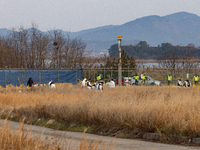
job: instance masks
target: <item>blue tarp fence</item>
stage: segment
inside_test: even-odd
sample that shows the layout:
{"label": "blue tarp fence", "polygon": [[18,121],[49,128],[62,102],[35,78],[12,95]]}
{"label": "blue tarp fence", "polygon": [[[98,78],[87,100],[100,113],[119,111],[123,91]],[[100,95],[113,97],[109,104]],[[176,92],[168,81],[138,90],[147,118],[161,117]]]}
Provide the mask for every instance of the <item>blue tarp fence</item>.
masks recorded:
{"label": "blue tarp fence", "polygon": [[0,69],[0,84],[3,88],[4,87],[7,85],[11,84],[14,86],[18,86],[22,84],[27,85],[27,82],[29,78],[32,78],[35,83],[38,84],[43,83],[47,83],[51,80],[53,80],[54,83],[68,83],[77,84],[79,79],[80,80],[81,80],[83,69]]}

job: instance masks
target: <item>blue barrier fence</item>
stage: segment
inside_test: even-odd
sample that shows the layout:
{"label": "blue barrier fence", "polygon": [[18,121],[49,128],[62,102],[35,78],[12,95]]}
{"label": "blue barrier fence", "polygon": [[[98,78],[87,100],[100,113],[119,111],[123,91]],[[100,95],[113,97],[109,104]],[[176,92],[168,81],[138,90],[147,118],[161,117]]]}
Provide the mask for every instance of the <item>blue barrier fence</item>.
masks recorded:
{"label": "blue barrier fence", "polygon": [[35,83],[38,84],[43,83],[47,83],[51,80],[53,80],[54,83],[68,83],[77,84],[79,79],[80,80],[81,80],[83,69],[0,69],[0,85],[4,87],[7,85],[11,84],[15,86],[17,85],[18,86],[22,84],[27,85],[27,82],[29,78],[32,78]]}

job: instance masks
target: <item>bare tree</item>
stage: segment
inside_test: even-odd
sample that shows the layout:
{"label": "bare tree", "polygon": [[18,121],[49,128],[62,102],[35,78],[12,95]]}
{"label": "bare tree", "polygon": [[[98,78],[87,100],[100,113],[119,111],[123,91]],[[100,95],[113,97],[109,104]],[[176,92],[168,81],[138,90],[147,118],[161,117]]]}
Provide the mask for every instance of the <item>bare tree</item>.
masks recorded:
{"label": "bare tree", "polygon": [[85,51],[86,45],[86,44],[81,41],[83,40],[79,39],[76,38],[70,41],[70,48],[68,52],[68,59],[69,59],[68,63],[68,67],[75,68],[82,67],[83,65],[84,59],[85,59],[84,55],[86,50]]}
{"label": "bare tree", "polygon": [[86,51],[86,44],[80,39],[75,38],[71,40],[69,34],[65,35],[62,31],[53,29],[55,30],[50,31],[46,34],[42,32],[37,29],[37,25],[33,23],[31,29],[26,29],[22,26],[16,28],[12,28],[10,34],[4,38],[0,37],[0,67],[4,67],[5,65],[9,66],[13,68],[22,68],[20,67],[27,68],[72,68],[83,67]]}
{"label": "bare tree", "polygon": [[64,64],[63,68],[70,68],[69,65],[69,58],[70,44],[71,40],[69,34],[67,36],[65,47],[63,50],[63,59],[64,61],[63,66]]}
{"label": "bare tree", "polygon": [[48,56],[49,50],[49,44],[50,40],[48,35],[46,34],[44,34],[40,32],[39,34],[38,32],[37,39],[36,50],[37,48],[36,57],[36,68],[46,68],[48,63],[47,62],[49,55]]}
{"label": "bare tree", "polygon": [[37,28],[38,26],[34,23],[32,23],[32,26],[30,30],[29,28],[29,40],[27,48],[28,48],[28,52],[27,54],[29,59],[27,60],[29,60],[27,64],[28,66],[28,68],[35,68],[36,66],[36,59],[37,45],[36,47],[37,43],[37,33],[38,35]]}
{"label": "bare tree", "polygon": [[3,37],[0,37],[0,68],[5,68],[5,67],[8,62],[7,63],[8,57],[7,57],[9,54],[9,52],[6,45],[8,43],[5,42]]}
{"label": "bare tree", "polygon": [[181,62],[180,61],[182,57],[182,55],[178,49],[174,48],[174,50],[171,45],[167,47],[168,49],[162,51],[164,51],[161,56],[161,59],[159,65],[161,68],[168,69],[179,69],[181,68],[181,64],[180,66]]}
{"label": "bare tree", "polygon": [[11,51],[13,52],[12,59],[13,61],[12,68],[17,68],[19,66],[18,62],[19,63],[18,59],[19,61],[19,52],[18,39],[18,35],[17,30],[16,28],[12,28],[10,34],[9,33],[9,38],[8,38],[10,41]]}
{"label": "bare tree", "polygon": [[199,68],[200,64],[200,60],[196,59],[194,59],[194,57],[189,54],[188,54],[182,58],[181,61],[181,65],[184,70],[189,71],[192,69],[195,69]]}
{"label": "bare tree", "polygon": [[7,39],[7,40],[11,41],[9,42],[10,44],[10,48],[13,53],[12,58],[13,63],[12,66],[13,68],[17,68],[26,67],[27,60],[26,57],[26,52],[27,48],[26,46],[28,41],[28,37],[27,30],[25,30],[23,26],[20,26],[18,29],[14,28],[12,28],[12,30]]}
{"label": "bare tree", "polygon": [[52,45],[52,49],[51,53],[52,57],[51,66],[53,68],[61,68],[61,66],[63,66],[62,56],[62,52],[66,43],[67,40],[66,40],[65,36],[62,31],[56,30],[54,29],[53,31],[49,32],[50,37],[51,39]]}

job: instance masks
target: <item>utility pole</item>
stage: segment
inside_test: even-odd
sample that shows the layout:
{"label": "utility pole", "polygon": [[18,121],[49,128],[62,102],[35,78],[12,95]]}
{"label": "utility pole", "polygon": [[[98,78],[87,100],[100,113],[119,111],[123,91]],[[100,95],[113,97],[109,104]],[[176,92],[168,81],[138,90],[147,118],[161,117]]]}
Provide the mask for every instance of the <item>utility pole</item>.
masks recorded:
{"label": "utility pole", "polygon": [[117,35],[118,42],[119,54],[119,58],[118,71],[118,85],[121,86],[122,84],[121,80],[122,82],[122,75],[121,68],[122,70],[121,56],[121,47],[122,35],[118,36]]}

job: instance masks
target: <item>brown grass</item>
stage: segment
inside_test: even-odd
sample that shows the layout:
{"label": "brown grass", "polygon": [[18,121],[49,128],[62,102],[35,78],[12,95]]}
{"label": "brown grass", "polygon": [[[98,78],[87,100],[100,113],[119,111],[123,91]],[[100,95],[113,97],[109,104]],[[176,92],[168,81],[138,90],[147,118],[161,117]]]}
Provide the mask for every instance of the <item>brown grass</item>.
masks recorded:
{"label": "brown grass", "polygon": [[28,149],[39,150],[46,150],[50,149],[55,150],[59,148],[59,145],[53,144],[49,141],[48,140],[44,141],[40,140],[40,136],[39,135],[35,136],[31,134],[33,133],[30,131],[28,132],[24,130],[23,125],[24,124],[21,124],[19,129],[14,131],[10,129],[8,124],[5,124],[0,130],[0,149],[25,149],[30,150]]}
{"label": "brown grass", "polygon": [[16,149],[35,150],[61,150],[59,149],[65,150],[63,149],[70,150],[105,150],[110,149],[110,150],[114,148],[115,147],[111,146],[112,141],[111,140],[110,144],[105,144],[101,139],[97,140],[87,140],[87,137],[83,134],[80,142],[77,141],[75,145],[71,145],[71,140],[67,141],[62,137],[58,135],[57,137],[57,135],[52,138],[48,135],[43,141],[41,137],[42,133],[37,134],[33,134],[31,129],[27,131],[24,127],[23,120],[21,123],[20,121],[20,125],[19,129],[10,129],[9,124],[5,123],[0,129],[0,149]]}
{"label": "brown grass", "polygon": [[158,131],[167,134],[171,134],[193,136],[200,136],[200,108],[199,87],[187,89],[179,89],[175,87],[168,87],[164,86],[160,87],[153,86],[143,87],[130,86],[125,89],[125,87],[117,87],[113,90],[105,86],[103,94],[94,90],[81,89],[81,86],[57,86],[57,88],[53,90],[49,89],[48,87],[27,89],[19,89],[23,92],[17,92],[20,90],[15,88],[5,89],[0,89],[0,110],[3,115],[7,115],[10,110],[13,109],[11,113],[12,117],[18,118],[26,116],[27,120],[31,120],[36,118],[51,119],[57,120],[59,122],[65,122],[66,125],[72,123],[87,125],[91,126],[94,125],[100,128],[99,130],[107,132],[116,132],[126,130],[138,130],[141,132],[156,132]]}

